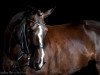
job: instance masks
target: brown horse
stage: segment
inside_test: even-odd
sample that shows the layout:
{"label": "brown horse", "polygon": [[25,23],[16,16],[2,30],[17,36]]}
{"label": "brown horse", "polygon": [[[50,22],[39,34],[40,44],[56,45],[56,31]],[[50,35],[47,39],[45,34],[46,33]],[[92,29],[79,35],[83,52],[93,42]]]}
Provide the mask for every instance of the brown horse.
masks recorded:
{"label": "brown horse", "polygon": [[88,65],[88,63],[90,60],[94,60],[96,61],[96,65],[98,72],[99,75],[100,75],[100,47],[99,49],[100,43],[99,39],[100,33],[100,23],[96,21],[90,20],[85,20],[81,23],[72,23],[59,25],[49,26],[51,25],[46,25],[46,26],[48,29],[47,33],[44,39],[44,46],[45,55],[44,59],[46,63],[41,70],[37,71],[32,70],[32,69],[27,72],[35,75],[66,75],[71,74],[79,70]]}
{"label": "brown horse", "polygon": [[96,62],[96,66],[99,73],[98,74],[100,75],[100,47],[99,49],[100,43],[99,39],[100,31],[100,23],[96,21],[90,20],[86,20],[82,23],[76,24],[77,23],[64,24],[60,25],[56,25],[52,26],[46,25],[48,29],[48,31],[46,35],[44,40],[45,48],[44,47],[45,55],[45,59],[46,63],[40,71],[35,71],[29,70],[28,69],[29,73],[37,75],[66,75],[71,74],[79,70],[88,65],[88,62],[91,60],[95,60]]}
{"label": "brown horse", "polygon": [[[90,20],[85,20],[81,22],[83,23],[70,23],[59,25],[49,26],[51,25],[45,25],[44,20],[45,16],[49,15],[51,12],[51,10],[46,11],[48,12],[43,13],[39,12],[39,15],[36,14],[32,16],[32,22],[29,22],[29,24],[24,24],[30,26],[31,32],[30,31],[28,37],[30,36],[32,38],[27,38],[27,44],[29,44],[28,48],[30,48],[30,50],[33,49],[30,54],[30,60],[29,64],[31,64],[30,66],[25,69],[27,75],[68,75],[73,73],[79,70],[88,65],[88,63],[90,60],[94,60],[96,61],[96,65],[98,72],[99,75],[100,75],[100,43],[99,39],[100,33],[100,23],[96,21]],[[10,55],[14,55],[10,57],[10,60],[11,60],[15,59],[11,57],[19,56],[15,53],[19,53],[17,52],[18,50],[22,51],[20,46],[22,47],[19,43],[19,45],[14,42],[15,43],[11,44],[13,48],[9,50],[15,51]],[[23,49],[23,51],[25,54],[20,58],[19,66],[26,62],[23,60],[23,56],[25,60],[25,56],[27,61],[28,61],[28,56],[26,51],[26,53]],[[36,35],[32,35],[35,33],[32,33],[34,30],[36,34],[37,29],[39,31],[39,24],[40,26],[40,32]],[[39,62],[42,63],[42,65],[39,69]],[[38,34],[41,34],[40,33],[44,36],[40,37],[39,38]],[[36,27],[35,24],[33,22],[37,22]],[[45,60],[45,64],[43,66],[43,63]],[[37,44],[39,47],[36,48]],[[11,61],[10,61],[10,65],[12,64]],[[27,50],[28,49],[24,49],[26,50],[27,51]],[[34,67],[35,65],[35,69]],[[38,71],[35,71],[36,70]]]}

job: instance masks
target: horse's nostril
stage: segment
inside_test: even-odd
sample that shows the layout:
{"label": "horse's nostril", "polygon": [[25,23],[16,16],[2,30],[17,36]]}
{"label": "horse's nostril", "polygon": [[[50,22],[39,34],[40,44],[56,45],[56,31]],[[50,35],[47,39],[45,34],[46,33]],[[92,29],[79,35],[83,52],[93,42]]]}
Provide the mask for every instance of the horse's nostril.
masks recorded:
{"label": "horse's nostril", "polygon": [[43,62],[43,66],[45,63],[47,62]]}
{"label": "horse's nostril", "polygon": [[38,63],[35,63],[35,67],[39,66],[38,65]]}

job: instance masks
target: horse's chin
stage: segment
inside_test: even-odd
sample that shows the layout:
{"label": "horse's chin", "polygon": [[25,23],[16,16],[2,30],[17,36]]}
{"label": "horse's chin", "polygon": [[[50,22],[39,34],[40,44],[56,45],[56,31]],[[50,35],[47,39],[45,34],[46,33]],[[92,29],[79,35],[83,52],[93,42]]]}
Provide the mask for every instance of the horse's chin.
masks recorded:
{"label": "horse's chin", "polygon": [[39,68],[34,68],[35,71],[38,71],[42,69],[38,67]]}
{"label": "horse's chin", "polygon": [[42,69],[42,68],[37,67],[33,66],[32,66],[29,68],[35,70],[33,71],[38,71]]}
{"label": "horse's chin", "polygon": [[38,71],[41,70],[43,66],[44,66],[46,62],[45,61],[42,67],[38,67],[40,66],[37,64],[33,65],[35,66],[30,66],[30,68],[36,70],[34,71]]}
{"label": "horse's chin", "polygon": [[30,65],[30,67],[29,65],[30,69],[35,69],[33,70],[37,71],[42,69],[37,66]]}

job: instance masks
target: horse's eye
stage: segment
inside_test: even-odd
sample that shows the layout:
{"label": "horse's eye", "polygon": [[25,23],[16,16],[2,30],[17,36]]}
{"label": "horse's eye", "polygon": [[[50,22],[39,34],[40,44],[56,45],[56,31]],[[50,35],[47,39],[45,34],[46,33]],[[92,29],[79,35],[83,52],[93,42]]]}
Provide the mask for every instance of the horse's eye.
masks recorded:
{"label": "horse's eye", "polygon": [[32,28],[30,27],[28,27],[27,30],[29,33],[33,32]]}

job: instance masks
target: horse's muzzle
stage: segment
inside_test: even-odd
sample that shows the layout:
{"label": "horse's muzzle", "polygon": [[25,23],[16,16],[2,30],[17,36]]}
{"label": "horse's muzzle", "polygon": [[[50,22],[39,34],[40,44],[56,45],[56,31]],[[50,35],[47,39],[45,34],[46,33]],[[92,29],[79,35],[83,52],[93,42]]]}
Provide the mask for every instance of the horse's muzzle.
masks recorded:
{"label": "horse's muzzle", "polygon": [[[35,63],[33,67],[35,71],[41,70],[41,69],[44,65],[46,62],[44,62],[42,67],[39,67],[39,63]],[[32,67],[31,66],[31,68],[32,68]]]}
{"label": "horse's muzzle", "polygon": [[38,63],[36,63],[34,67],[34,68],[36,71],[41,69],[41,66],[40,68]]}
{"label": "horse's muzzle", "polygon": [[39,67],[39,63],[35,63],[34,70],[36,71],[41,70],[41,69],[44,65],[46,62],[44,62],[42,67]]}

